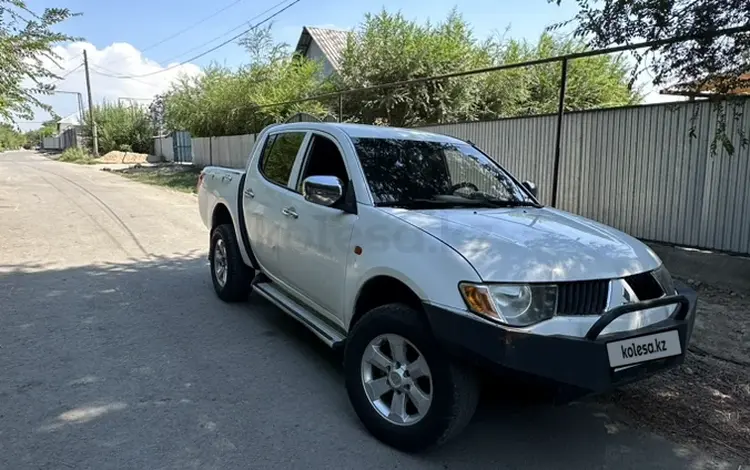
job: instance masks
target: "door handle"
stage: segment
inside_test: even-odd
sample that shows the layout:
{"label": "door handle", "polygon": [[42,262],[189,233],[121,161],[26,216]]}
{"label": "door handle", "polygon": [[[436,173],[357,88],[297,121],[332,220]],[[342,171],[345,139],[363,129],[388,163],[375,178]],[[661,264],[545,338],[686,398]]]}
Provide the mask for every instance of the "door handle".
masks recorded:
{"label": "door handle", "polygon": [[294,218],[294,219],[298,218],[298,214],[297,213],[293,207],[289,207],[282,209],[281,213],[288,217]]}
{"label": "door handle", "polygon": [[226,176],[222,176],[222,181],[226,181],[231,182],[232,180],[232,176],[224,175]]}
{"label": "door handle", "polygon": [[250,190],[249,188],[244,190],[244,195],[249,198],[254,198],[254,193],[251,188]]}

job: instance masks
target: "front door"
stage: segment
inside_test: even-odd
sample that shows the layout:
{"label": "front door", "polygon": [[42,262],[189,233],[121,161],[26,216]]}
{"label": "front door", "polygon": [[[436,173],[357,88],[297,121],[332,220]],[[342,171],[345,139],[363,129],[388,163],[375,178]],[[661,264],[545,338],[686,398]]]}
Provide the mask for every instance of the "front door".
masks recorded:
{"label": "front door", "polygon": [[284,267],[286,278],[293,288],[317,306],[320,311],[339,324],[343,324],[344,285],[348,255],[351,251],[350,246],[353,229],[358,216],[335,208],[318,205],[305,200],[302,194],[302,181],[309,176],[320,175],[337,176],[346,185],[349,179],[349,174],[341,150],[331,137],[315,131],[308,142],[307,149],[288,208],[295,214],[287,216],[288,247],[280,252],[281,263]]}

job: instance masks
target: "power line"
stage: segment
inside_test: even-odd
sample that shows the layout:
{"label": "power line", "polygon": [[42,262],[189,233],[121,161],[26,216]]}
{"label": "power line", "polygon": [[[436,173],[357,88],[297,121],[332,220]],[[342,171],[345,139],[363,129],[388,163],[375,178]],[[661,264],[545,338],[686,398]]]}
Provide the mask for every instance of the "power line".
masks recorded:
{"label": "power line", "polygon": [[213,38],[177,55],[172,57],[164,62],[168,64],[171,61],[184,56],[191,52],[196,50],[217,40],[225,37],[235,31],[248,25],[248,23],[256,19],[281,5],[289,1],[290,0],[282,0],[260,13],[236,26]]}
{"label": "power line", "polygon": [[[71,62],[81,57],[82,57],[83,54],[81,53],[78,54],[70,59],[68,60],[71,61]],[[64,68],[55,62],[55,64],[58,68],[62,69]]]}
{"label": "power line", "polygon": [[51,84],[55,84],[63,80],[82,67],[83,67],[83,64],[79,64],[79,65],[69,71],[63,75],[52,82]]}
{"label": "power line", "polygon": [[124,76],[120,75],[116,72],[98,65],[89,64],[93,73],[103,76],[119,79],[126,79],[131,80],[150,86],[157,86],[151,83],[141,80],[137,78]]}
{"label": "power line", "polygon": [[230,43],[250,31],[269,21],[301,1],[302,0],[294,0],[293,2],[252,26],[218,45],[186,60],[172,66],[153,72],[145,74],[125,76],[119,76],[115,78],[140,78],[154,75],[168,71],[176,68],[204,56]]}
{"label": "power line", "polygon": [[188,31],[223,12],[244,0],[235,0],[235,1],[206,17],[202,18],[202,19],[155,43],[141,50],[142,53],[147,51],[164,43]]}

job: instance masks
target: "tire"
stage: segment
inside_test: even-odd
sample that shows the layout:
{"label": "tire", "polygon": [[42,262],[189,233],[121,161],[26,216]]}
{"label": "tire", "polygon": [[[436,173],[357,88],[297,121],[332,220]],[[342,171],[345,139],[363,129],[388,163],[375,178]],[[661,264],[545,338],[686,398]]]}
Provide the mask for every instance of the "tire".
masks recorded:
{"label": "tire", "polygon": [[[347,391],[354,410],[368,431],[379,440],[397,449],[408,452],[418,452],[443,444],[456,435],[469,423],[476,409],[480,388],[474,371],[453,361],[440,347],[431,332],[429,326],[420,313],[403,304],[388,304],[369,311],[355,326],[347,342],[344,357],[344,366]],[[383,412],[368,397],[364,383],[369,370],[376,370],[367,364],[363,364],[363,354],[371,349],[371,342],[378,340],[386,334],[385,342],[389,343],[391,337],[401,337],[425,359],[431,378],[430,392],[431,402],[422,417],[412,424],[395,424],[384,416]],[[386,404],[390,395],[387,391],[382,400]],[[403,393],[410,396],[413,391]],[[411,409],[416,410],[415,401]]]}
{"label": "tire", "polygon": [[[237,302],[247,300],[251,287],[251,282],[253,278],[253,270],[245,265],[240,253],[237,239],[231,224],[223,224],[215,227],[211,235],[209,256],[213,286],[219,298],[226,302]],[[217,245],[224,246],[225,260],[224,266],[226,274],[223,283],[217,272],[217,263],[222,264],[221,260],[217,258]]]}

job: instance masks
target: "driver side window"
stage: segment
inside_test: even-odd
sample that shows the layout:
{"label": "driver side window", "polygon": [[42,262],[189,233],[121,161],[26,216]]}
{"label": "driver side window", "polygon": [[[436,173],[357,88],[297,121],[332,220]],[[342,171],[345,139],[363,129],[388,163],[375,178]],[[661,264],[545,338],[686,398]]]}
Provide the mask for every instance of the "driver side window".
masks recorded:
{"label": "driver side window", "polygon": [[308,150],[303,169],[297,183],[297,192],[302,193],[302,188],[304,179],[310,176],[318,176],[322,175],[338,177],[346,187],[349,178],[343,157],[335,143],[330,139],[317,134],[313,134]]}

